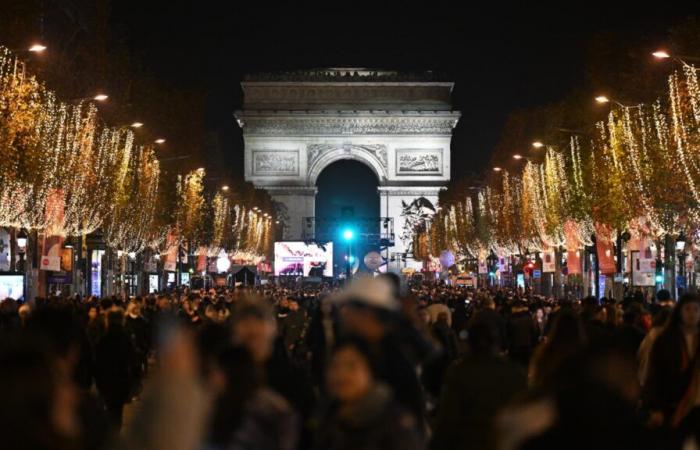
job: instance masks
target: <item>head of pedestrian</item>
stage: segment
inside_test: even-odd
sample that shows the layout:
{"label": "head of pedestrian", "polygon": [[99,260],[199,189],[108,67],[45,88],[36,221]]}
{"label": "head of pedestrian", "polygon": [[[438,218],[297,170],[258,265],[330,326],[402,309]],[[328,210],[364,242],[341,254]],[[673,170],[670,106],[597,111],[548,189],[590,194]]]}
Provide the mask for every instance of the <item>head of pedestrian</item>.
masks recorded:
{"label": "head of pedestrian", "polygon": [[268,303],[260,299],[251,297],[238,301],[232,315],[233,341],[234,345],[239,345],[247,349],[254,361],[258,364],[263,364],[272,356],[277,330],[273,312]]}
{"label": "head of pedestrian", "polygon": [[680,299],[671,317],[671,324],[676,324],[687,330],[697,330],[700,326],[700,297],[696,294],[684,294]]}
{"label": "head of pedestrian", "polygon": [[375,385],[374,372],[367,343],[359,339],[343,339],[336,345],[330,359],[326,374],[326,378],[328,391],[332,398],[341,404],[356,404],[366,397]]}
{"label": "head of pedestrian", "polygon": [[114,308],[108,311],[106,318],[107,328],[108,331],[112,331],[117,330],[123,328],[124,324],[124,311],[120,308]]}
{"label": "head of pedestrian", "polygon": [[485,356],[489,357],[494,356],[498,353],[500,341],[499,330],[495,325],[487,321],[477,321],[468,329],[468,341],[470,349],[473,355],[478,356]]}
{"label": "head of pedestrian", "polygon": [[336,299],[340,307],[340,323],[342,330],[348,334],[357,335],[368,341],[373,342],[381,340],[391,329],[394,322],[400,311],[400,304],[398,300],[393,294],[391,285],[383,278],[360,277],[354,280],[347,289],[339,294]]}
{"label": "head of pedestrian", "polygon": [[666,289],[662,289],[657,292],[656,297],[657,303],[662,306],[666,306],[671,307],[673,306],[673,299],[672,299],[670,291]]}

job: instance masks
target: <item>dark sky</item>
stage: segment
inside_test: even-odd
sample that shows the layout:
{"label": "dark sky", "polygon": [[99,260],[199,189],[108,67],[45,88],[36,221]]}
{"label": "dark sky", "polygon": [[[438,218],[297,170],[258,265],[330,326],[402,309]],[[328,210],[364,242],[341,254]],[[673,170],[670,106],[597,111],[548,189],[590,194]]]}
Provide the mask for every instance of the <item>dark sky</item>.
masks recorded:
{"label": "dark sky", "polygon": [[130,46],[140,55],[145,65],[165,82],[183,89],[203,89],[207,96],[206,127],[218,136],[232,171],[241,174],[242,142],[232,114],[241,104],[240,80],[243,73],[254,71],[332,66],[438,70],[448,73],[456,83],[453,104],[464,113],[453,140],[453,166],[455,174],[483,169],[509,112],[515,108],[533,106],[559,100],[583,79],[585,46],[591,36],[598,31],[617,29],[641,35],[662,35],[671,24],[693,11],[666,3],[648,7],[639,2],[620,3],[558,2],[556,6],[533,7],[531,2],[456,2],[452,4],[423,1],[418,8],[407,2],[385,2],[361,3],[350,1],[326,2],[326,8],[305,7],[303,1],[286,2],[284,7],[263,0],[258,7],[238,7],[239,2],[216,1],[120,0],[113,3],[113,18],[121,26]]}

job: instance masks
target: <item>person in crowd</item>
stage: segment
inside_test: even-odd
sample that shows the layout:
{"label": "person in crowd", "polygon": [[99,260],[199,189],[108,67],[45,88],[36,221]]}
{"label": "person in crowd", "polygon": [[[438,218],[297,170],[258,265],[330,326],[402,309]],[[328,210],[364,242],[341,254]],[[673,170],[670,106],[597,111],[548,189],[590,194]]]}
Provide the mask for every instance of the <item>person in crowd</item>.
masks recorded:
{"label": "person in crowd", "polygon": [[132,300],[127,306],[125,322],[125,331],[129,336],[133,345],[135,353],[135,357],[138,363],[135,375],[136,379],[139,383],[136,391],[140,391],[140,381],[142,377],[146,372],[148,367],[148,356],[150,348],[150,332],[149,325],[142,315],[141,310],[141,305],[139,300]]}
{"label": "person in crowd", "polygon": [[264,380],[258,366],[254,364],[249,352],[245,348],[229,346],[217,355],[215,366],[222,376],[223,385],[215,400],[210,427],[209,447],[213,449],[259,450],[294,450],[297,446],[299,435],[298,417],[294,410],[284,397],[265,386]]}
{"label": "person in crowd", "polygon": [[79,396],[68,367],[56,355],[52,355],[48,348],[42,341],[15,334],[3,333],[0,342],[0,448],[16,450],[80,450],[79,439],[82,431],[78,412],[79,404]]}
{"label": "person in crowd", "polygon": [[321,450],[416,450],[424,448],[423,435],[417,420],[394,399],[390,387],[382,383],[376,378],[368,344],[356,338],[338,341],[331,357],[326,376],[330,403],[322,414],[315,442],[315,448]]}
{"label": "person in crowd", "polygon": [[641,387],[645,385],[648,374],[648,367],[650,355],[655,341],[664,329],[671,315],[672,309],[664,308],[659,310],[653,319],[652,327],[649,331],[640,345],[638,350],[639,372],[639,379]]}
{"label": "person in crowd", "polygon": [[496,329],[499,329],[498,342],[498,347],[500,352],[506,351],[508,347],[506,327],[506,323],[504,318],[496,309],[497,306],[495,300],[491,296],[487,296],[481,301],[480,308],[474,315],[471,320],[471,326],[477,322],[487,322]]}
{"label": "person in crowd", "polygon": [[113,427],[117,430],[121,429],[124,405],[130,400],[133,389],[138,380],[138,360],[136,356],[136,351],[130,337],[124,329],[124,315],[121,309],[116,308],[107,312],[106,323],[106,332],[97,345],[95,353],[95,378],[98,391],[104,402]]}
{"label": "person in crowd", "polygon": [[24,338],[35,341],[50,353],[60,373],[68,374],[78,394],[78,412],[81,431],[81,448],[88,450],[102,449],[110,437],[110,427],[103,403],[93,395],[92,388],[95,369],[92,350],[77,311],[70,303],[65,303],[57,299],[52,299],[48,302],[38,301],[23,331]]}
{"label": "person in crowd", "polygon": [[104,333],[105,325],[105,317],[100,313],[98,304],[91,304],[88,308],[86,329],[88,340],[93,350]]}
{"label": "person in crowd", "polygon": [[418,378],[415,365],[407,355],[405,348],[406,336],[400,327],[399,314],[400,305],[398,299],[394,297],[394,291],[392,285],[384,279],[363,277],[354,280],[346,290],[338,296],[336,300],[340,306],[340,336],[356,336],[368,342],[371,356],[376,368],[376,376],[378,380],[394,388],[396,401],[409,411],[422,426],[425,422],[425,403],[422,388]]}
{"label": "person in crowd", "polygon": [[281,342],[278,338],[275,317],[271,305],[261,299],[249,298],[238,301],[234,309],[232,325],[232,340],[234,345],[243,347],[249,352],[253,362],[257,367],[270,389],[285,398],[299,414],[300,434],[301,446],[308,445],[310,437],[309,426],[308,422],[314,409],[315,397],[310,379],[302,369],[294,365],[285,351],[276,351],[276,344]]}
{"label": "person in crowd", "polygon": [[525,370],[516,363],[507,361],[499,356],[500,329],[497,324],[487,321],[477,321],[469,329],[469,354],[454,364],[447,372],[439,405],[434,434],[431,444],[432,450],[460,448],[471,449],[495,449],[497,441],[494,431],[494,420],[498,411],[519,393],[527,388],[527,378]]}
{"label": "person in crowd", "polygon": [[700,341],[700,297],[696,294],[684,294],[676,305],[666,326],[654,341],[649,358],[646,382],[644,386],[644,396],[645,404],[651,410],[650,422],[654,425],[678,426],[689,412],[700,404],[700,353],[698,349]]}
{"label": "person in crowd", "polygon": [[559,310],[554,320],[552,328],[545,341],[538,346],[533,355],[529,371],[529,383],[534,386],[543,386],[557,382],[557,372],[569,359],[577,357],[586,345],[586,339],[582,322],[579,316],[570,307]]}
{"label": "person in crowd", "polygon": [[[307,318],[305,312],[299,308],[299,303],[295,300],[288,300],[288,309],[285,317],[278,320],[280,334],[284,342],[285,349],[292,355],[303,355],[303,345],[302,341],[305,336],[307,327]],[[297,352],[301,349],[301,353]]]}
{"label": "person in crowd", "polygon": [[515,303],[511,309],[511,313],[507,323],[507,339],[509,346],[509,354],[512,360],[518,362],[524,367],[528,367],[532,352],[539,339],[538,330],[528,307],[521,299]]}
{"label": "person in crowd", "polygon": [[0,301],[0,332],[9,332],[17,330],[21,327],[21,322],[19,314],[19,305],[13,298],[8,298]]}

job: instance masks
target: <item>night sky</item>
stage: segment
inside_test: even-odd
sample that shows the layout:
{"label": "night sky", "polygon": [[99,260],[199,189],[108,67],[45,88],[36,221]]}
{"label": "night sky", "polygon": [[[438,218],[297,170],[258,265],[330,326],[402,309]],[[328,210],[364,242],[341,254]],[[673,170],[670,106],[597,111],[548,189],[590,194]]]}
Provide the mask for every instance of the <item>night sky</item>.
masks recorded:
{"label": "night sky", "polygon": [[629,2],[629,8],[611,8],[610,2],[598,5],[590,2],[559,2],[557,7],[536,7],[491,1],[491,11],[484,11],[484,5],[463,2],[459,12],[446,4],[425,1],[419,9],[408,3],[392,2],[392,7],[379,7],[384,3],[327,2],[325,8],[304,7],[302,2],[289,2],[283,7],[264,1],[259,8],[232,6],[233,2],[210,1],[174,2],[163,0],[121,0],[113,3],[113,21],[120,29],[129,46],[158,78],[177,88],[202,90],[207,96],[206,128],[217,136],[232,174],[242,174],[242,138],[232,114],[241,104],[240,82],[242,74],[261,70],[290,69],[336,66],[418,70],[430,69],[447,73],[456,83],[453,99],[454,107],[463,113],[452,144],[453,176],[485,168],[508,113],[516,108],[540,105],[559,100],[583,80],[586,44],[596,32],[618,30],[642,36],[663,36],[668,26],[694,12],[664,3],[660,8]]}

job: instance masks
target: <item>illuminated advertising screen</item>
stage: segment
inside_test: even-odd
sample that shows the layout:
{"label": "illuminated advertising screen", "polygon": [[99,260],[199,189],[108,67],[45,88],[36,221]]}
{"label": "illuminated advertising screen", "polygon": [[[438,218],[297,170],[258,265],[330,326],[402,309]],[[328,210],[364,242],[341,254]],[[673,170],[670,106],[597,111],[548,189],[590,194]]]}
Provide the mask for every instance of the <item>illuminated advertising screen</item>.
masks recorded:
{"label": "illuminated advertising screen", "polygon": [[21,275],[0,275],[0,301],[10,298],[17,300],[22,300],[24,296],[24,277]]}
{"label": "illuminated advertising screen", "polygon": [[333,244],[330,242],[323,244],[308,244],[301,241],[275,242],[275,262],[274,266],[276,276],[307,276],[317,277],[324,276],[329,277],[333,276]]}

